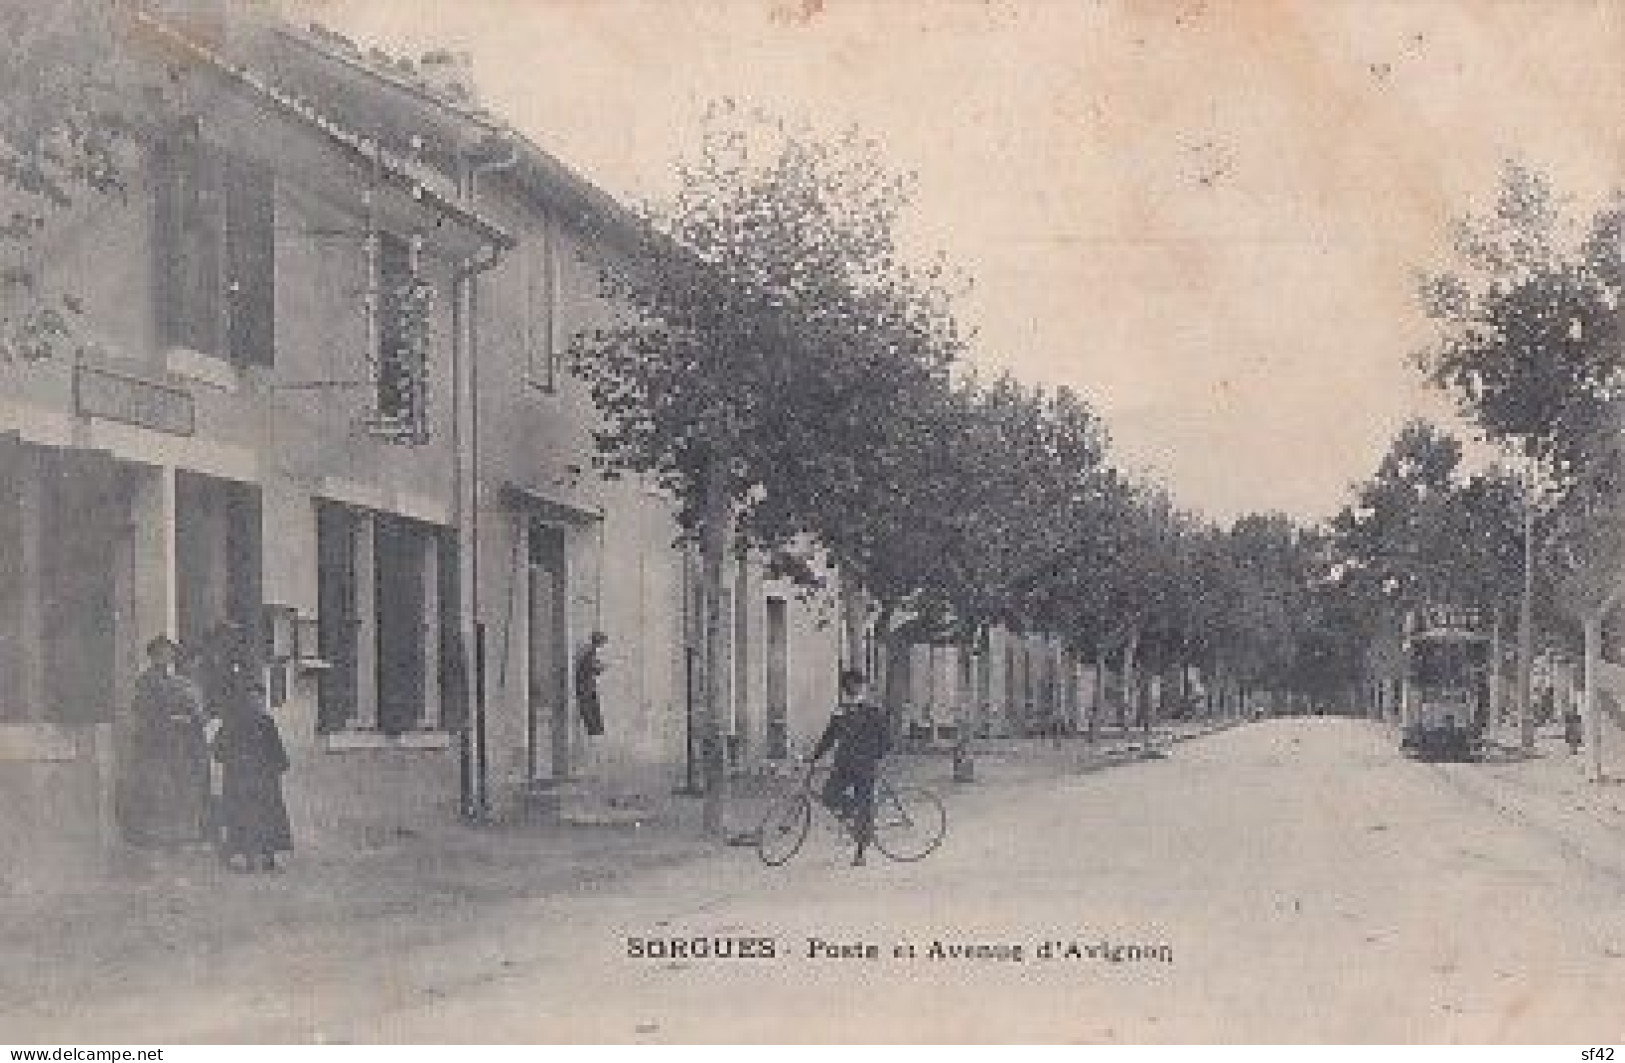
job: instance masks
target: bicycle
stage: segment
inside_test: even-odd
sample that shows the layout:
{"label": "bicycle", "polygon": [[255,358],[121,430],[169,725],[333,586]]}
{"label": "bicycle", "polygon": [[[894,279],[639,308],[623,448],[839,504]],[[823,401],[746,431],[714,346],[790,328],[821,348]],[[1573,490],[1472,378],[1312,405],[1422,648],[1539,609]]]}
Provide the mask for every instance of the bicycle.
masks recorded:
{"label": "bicycle", "polygon": [[[893,861],[910,862],[922,859],[939,847],[946,833],[946,811],[940,799],[929,790],[913,785],[895,785],[883,774],[876,779],[872,836],[873,845]],[[821,807],[842,833],[856,843],[855,823],[838,816],[823,803],[813,779],[827,776],[828,769],[809,764],[797,789],[769,807],[757,831],[756,846],[759,858],[769,866],[782,866],[799,852],[811,828],[813,806]]]}

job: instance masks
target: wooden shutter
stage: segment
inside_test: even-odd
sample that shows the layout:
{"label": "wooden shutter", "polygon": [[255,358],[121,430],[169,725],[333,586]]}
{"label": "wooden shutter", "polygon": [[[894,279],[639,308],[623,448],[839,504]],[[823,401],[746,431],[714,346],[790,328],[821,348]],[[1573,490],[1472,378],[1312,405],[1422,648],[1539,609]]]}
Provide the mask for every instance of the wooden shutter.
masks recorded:
{"label": "wooden shutter", "polygon": [[23,713],[26,707],[26,693],[23,681],[26,649],[23,630],[24,553],[22,545],[22,478],[24,474],[22,447],[17,433],[0,432],[0,719]]}
{"label": "wooden shutter", "polygon": [[424,561],[428,543],[425,534],[410,521],[380,513],[375,520],[377,655],[378,727],[386,734],[397,734],[417,728],[423,716],[425,672]]}
{"label": "wooden shutter", "polygon": [[184,215],[182,173],[185,163],[186,146],[178,135],[160,139],[153,146],[150,158],[150,177],[153,195],[153,263],[154,307],[159,343],[165,346],[176,345],[182,342],[181,277],[182,240],[181,220]]}
{"label": "wooden shutter", "polygon": [[275,335],[275,284],[274,185],[269,169],[254,160],[234,159],[225,168],[225,207],[227,340],[230,356],[235,363],[269,366],[274,363]]}
{"label": "wooden shutter", "polygon": [[440,666],[441,724],[447,731],[465,731],[469,720],[468,685],[468,657],[461,638],[459,588],[458,551],[454,535],[448,531],[440,531],[435,539],[438,551]]}
{"label": "wooden shutter", "polygon": [[63,724],[78,725],[111,719],[116,695],[114,682],[115,624],[113,560],[125,508],[116,463],[104,452],[63,449],[50,451],[45,478],[46,522],[43,547],[44,639],[46,706],[48,717]]}
{"label": "wooden shutter", "polygon": [[263,622],[261,502],[261,490],[253,484],[230,483],[226,485],[226,601],[229,620],[243,631],[249,648],[261,659],[265,658]]}
{"label": "wooden shutter", "polygon": [[339,503],[317,502],[318,582],[318,630],[319,654],[331,667],[320,674],[318,682],[318,732],[328,733],[345,728],[355,717],[358,697],[358,625],[356,593],[355,515]]}
{"label": "wooden shutter", "polygon": [[191,349],[208,354],[224,355],[226,308],[224,246],[225,207],[223,161],[217,151],[198,142],[191,153],[182,177],[185,183],[183,227],[185,235],[182,267],[184,282],[182,313],[183,343]]}

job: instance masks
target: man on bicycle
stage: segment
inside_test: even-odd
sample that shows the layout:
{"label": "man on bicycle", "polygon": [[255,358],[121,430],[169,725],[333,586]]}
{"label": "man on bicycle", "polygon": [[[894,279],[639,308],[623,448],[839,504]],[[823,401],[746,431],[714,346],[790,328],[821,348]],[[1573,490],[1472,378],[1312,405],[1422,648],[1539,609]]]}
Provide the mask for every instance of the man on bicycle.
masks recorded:
{"label": "man on bicycle", "polygon": [[852,823],[856,842],[853,866],[863,865],[873,830],[873,802],[878,765],[888,751],[889,737],[884,712],[867,700],[867,678],[861,671],[848,669],[839,676],[840,700],[825,730],[811,753],[810,762],[815,763],[833,747],[834,753],[832,772],[822,791],[821,799],[833,812]]}

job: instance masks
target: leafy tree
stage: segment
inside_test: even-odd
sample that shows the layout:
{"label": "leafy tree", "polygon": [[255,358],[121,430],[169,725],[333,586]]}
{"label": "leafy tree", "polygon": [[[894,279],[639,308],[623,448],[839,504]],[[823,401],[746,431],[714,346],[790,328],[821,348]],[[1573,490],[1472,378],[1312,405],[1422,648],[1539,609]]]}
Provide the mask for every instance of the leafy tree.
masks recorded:
{"label": "leafy tree", "polygon": [[1416,419],[1402,428],[1372,478],[1356,487],[1356,500],[1333,519],[1331,530],[1344,578],[1382,596],[1401,612],[1433,601],[1495,609],[1503,608],[1521,575],[1521,488],[1515,479],[1499,468],[1464,478],[1461,443],[1427,422]]}
{"label": "leafy tree", "polygon": [[[1420,361],[1436,385],[1450,391],[1490,437],[1521,449],[1547,490],[1543,558],[1583,630],[1587,658],[1588,703],[1592,698],[1603,624],[1625,594],[1618,563],[1625,541],[1625,463],[1619,438],[1625,422],[1625,349],[1622,345],[1620,298],[1625,285],[1625,207],[1618,202],[1587,217],[1574,217],[1545,178],[1523,167],[1507,169],[1493,212],[1458,222],[1453,269],[1426,278],[1421,295],[1437,336]],[[1596,713],[1591,711],[1593,758],[1600,758]]]}
{"label": "leafy tree", "polygon": [[34,361],[50,357],[71,339],[81,308],[75,293],[53,287],[41,266],[51,221],[71,208],[84,193],[111,195],[124,191],[120,147],[130,131],[129,118],[113,79],[113,5],[95,0],[61,0],[55,3],[0,0],[0,253],[0,358]]}
{"label": "leafy tree", "polygon": [[857,534],[837,516],[897,479],[882,468],[899,457],[916,422],[893,423],[896,402],[921,395],[958,352],[943,269],[914,270],[901,263],[894,228],[908,201],[907,181],[885,171],[875,146],[852,130],[830,139],[730,104],[713,109],[696,156],[680,168],[676,194],[645,212],[651,234],[631,266],[604,271],[604,291],[624,311],[616,323],[577,337],[571,365],[586,380],[606,420],[596,437],[601,466],[611,475],[628,470],[652,475],[678,500],[680,523],[699,539],[702,565],[705,823],[713,833],[722,827],[725,775],[721,735],[722,572],[731,535],[739,545],[778,545],[802,532],[822,535],[844,561],[863,554]]}

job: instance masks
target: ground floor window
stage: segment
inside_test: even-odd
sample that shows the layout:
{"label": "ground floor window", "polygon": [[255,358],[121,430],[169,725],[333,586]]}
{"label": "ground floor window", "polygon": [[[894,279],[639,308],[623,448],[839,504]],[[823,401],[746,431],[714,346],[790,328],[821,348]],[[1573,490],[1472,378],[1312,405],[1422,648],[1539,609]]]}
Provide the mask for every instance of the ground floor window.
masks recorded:
{"label": "ground floor window", "polygon": [[316,507],[318,559],[318,627],[321,656],[329,666],[319,679],[319,729],[326,733],[344,730],[371,730],[394,735],[412,731],[440,729],[450,725],[455,694],[456,605],[454,545],[447,529],[391,514],[321,500]]}

